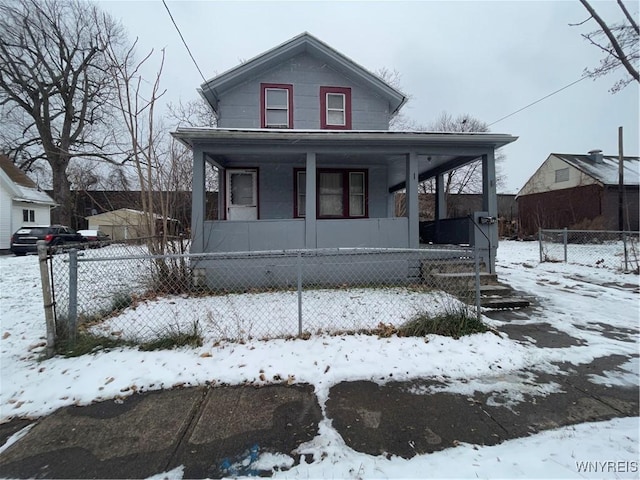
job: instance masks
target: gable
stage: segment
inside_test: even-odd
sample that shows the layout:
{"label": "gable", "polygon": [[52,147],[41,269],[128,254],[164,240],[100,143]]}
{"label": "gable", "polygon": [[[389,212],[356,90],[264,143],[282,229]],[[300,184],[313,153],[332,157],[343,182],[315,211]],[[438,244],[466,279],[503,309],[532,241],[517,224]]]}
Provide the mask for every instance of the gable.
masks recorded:
{"label": "gable", "polygon": [[55,205],[55,201],[46,193],[38,189],[34,181],[29,178],[26,174],[15,165],[11,161],[6,155],[0,155],[0,183],[3,189],[7,191],[12,200],[30,203],[36,203],[50,205]]}
{"label": "gable", "polygon": [[349,89],[352,124],[352,128],[358,130],[387,130],[391,114],[389,102],[360,81],[347,77],[342,72],[304,52],[288,59],[230,89],[218,101],[218,128],[262,128],[260,98],[263,85],[289,85],[291,89],[292,103],[291,115],[293,120],[293,129],[321,129],[321,93],[325,87],[341,87]]}
{"label": "gable", "polygon": [[330,67],[335,71],[369,89],[373,94],[378,95],[388,103],[392,114],[398,111],[407,100],[403,94],[372,73],[310,34],[305,32],[272,49],[265,52],[234,68],[203,83],[198,91],[215,111],[218,112],[219,101],[226,92],[247,81],[261,76],[266,72],[294,57],[305,54]]}
{"label": "gable", "polygon": [[585,174],[575,167],[552,153],[529,179],[517,195],[519,196],[565,189],[597,183],[595,179]]}

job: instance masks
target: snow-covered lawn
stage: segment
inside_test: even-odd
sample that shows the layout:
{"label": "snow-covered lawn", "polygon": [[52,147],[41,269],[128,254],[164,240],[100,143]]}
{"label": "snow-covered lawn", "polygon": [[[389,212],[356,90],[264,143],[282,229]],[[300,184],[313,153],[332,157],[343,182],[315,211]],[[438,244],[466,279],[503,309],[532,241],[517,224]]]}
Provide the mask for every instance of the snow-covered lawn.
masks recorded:
{"label": "snow-covered lawn", "polygon": [[[262,370],[267,380],[276,376],[313,384],[321,406],[326,402],[330,387],[343,380],[373,380],[390,376],[397,381],[424,377],[447,378],[448,389],[461,392],[487,389],[487,379],[500,367],[505,395],[517,403],[526,387],[528,395],[545,395],[554,391],[555,385],[525,385],[516,373],[531,368],[555,372],[560,361],[583,365],[608,354],[632,355],[638,353],[640,277],[603,268],[538,262],[538,243],[502,242],[498,252],[498,274],[501,280],[535,297],[538,305],[532,315],[509,323],[548,323],[584,343],[561,349],[528,346],[490,333],[474,335],[457,340],[433,336],[427,340],[414,338],[380,338],[360,335],[335,337],[315,335],[308,340],[251,341],[245,344],[225,343],[218,345],[206,337],[202,347],[145,353],[129,347],[69,359],[57,357],[39,362],[45,331],[37,257],[0,257],[0,380],[0,422],[14,417],[47,415],[59,407],[126,395],[136,391],[170,388],[174,385],[201,385],[212,380],[229,384],[259,383]],[[589,459],[626,460],[638,458],[638,418],[631,418],[565,428],[489,447],[464,446],[406,460],[367,456],[347,448],[328,421],[322,421],[319,436],[305,448],[326,452],[328,456],[314,464],[297,466],[285,474],[290,477],[471,477],[603,477],[603,472],[579,473],[575,462]],[[638,385],[638,356],[623,366],[628,373],[594,376],[591,381],[611,384]],[[625,341],[599,333],[608,326],[634,331],[636,342]],[[319,302],[330,316],[339,303],[334,299]],[[275,456],[261,459],[274,465],[283,460]],[[622,478],[637,478],[637,471],[618,474]],[[240,305],[251,296],[238,296],[233,301]],[[500,321],[485,320],[499,328]]]}

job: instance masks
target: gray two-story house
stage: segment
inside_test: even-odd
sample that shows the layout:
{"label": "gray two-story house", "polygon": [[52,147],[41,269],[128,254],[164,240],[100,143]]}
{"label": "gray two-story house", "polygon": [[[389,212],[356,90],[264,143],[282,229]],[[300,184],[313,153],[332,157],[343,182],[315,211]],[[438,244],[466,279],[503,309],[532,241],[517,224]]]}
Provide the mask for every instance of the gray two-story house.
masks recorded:
{"label": "gray two-story house", "polygon": [[[436,218],[452,235],[445,236],[450,242],[458,231],[460,243],[474,243],[479,238],[470,227],[469,219],[447,219],[443,182],[445,172],[480,159],[483,167],[483,211],[476,219],[497,216],[494,150],[517,139],[511,135],[487,133],[442,133],[389,131],[389,123],[406,101],[406,96],[375,75],[308,33],[304,33],[203,83],[199,92],[215,112],[218,120],[217,128],[179,128],[172,134],[193,150],[192,253],[221,252],[246,252],[329,248],[414,249],[419,247],[418,183],[435,176],[438,189]],[[205,218],[205,166],[213,165],[218,175],[219,192],[218,219]],[[480,237],[488,239],[485,263],[492,271],[497,243],[497,226],[485,220]],[[406,190],[406,217],[395,217],[394,194],[398,190]]]}

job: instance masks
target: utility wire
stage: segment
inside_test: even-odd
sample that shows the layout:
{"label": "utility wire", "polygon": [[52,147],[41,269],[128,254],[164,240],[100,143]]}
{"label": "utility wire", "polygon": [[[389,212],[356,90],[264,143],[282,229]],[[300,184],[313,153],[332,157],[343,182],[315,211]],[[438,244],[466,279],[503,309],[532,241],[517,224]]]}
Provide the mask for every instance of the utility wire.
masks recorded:
{"label": "utility wire", "polygon": [[522,111],[550,97],[576,84],[589,77],[588,75],[585,75],[575,81],[533,102],[491,123],[487,126],[491,126]]}
{"label": "utility wire", "polygon": [[[523,107],[487,125],[491,126],[514,115],[558,93],[580,82],[589,76],[585,75],[577,80]],[[162,1],[185,47],[204,82],[206,82],[206,79],[203,74],[179,28],[165,0]]]}
{"label": "utility wire", "polygon": [[192,53],[181,32],[165,0],[162,0],[163,3],[176,29],[193,62],[194,63],[204,82],[206,82],[206,80]]}

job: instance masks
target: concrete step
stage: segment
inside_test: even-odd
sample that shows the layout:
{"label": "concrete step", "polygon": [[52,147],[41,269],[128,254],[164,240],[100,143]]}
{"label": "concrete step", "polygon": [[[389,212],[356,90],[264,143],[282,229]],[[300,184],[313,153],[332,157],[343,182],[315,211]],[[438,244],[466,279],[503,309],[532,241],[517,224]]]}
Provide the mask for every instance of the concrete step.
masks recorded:
{"label": "concrete step", "polygon": [[[421,267],[423,275],[432,275],[440,273],[461,273],[474,272],[476,267],[474,260],[456,260],[454,261],[447,261],[443,262],[433,261],[423,261]],[[480,262],[479,267],[481,271],[487,270],[484,262]]]}
{"label": "concrete step", "polygon": [[519,297],[481,297],[481,306],[486,308],[495,309],[512,309],[525,308],[531,305],[529,301]]}
{"label": "concrete step", "polygon": [[[490,309],[512,309],[525,308],[529,306],[530,302],[522,297],[518,297],[509,286],[500,284],[496,274],[492,274],[485,272],[479,273],[480,281],[481,306]],[[441,272],[431,274],[431,278],[437,283],[441,283],[446,291],[450,291],[456,295],[460,294],[460,290],[466,290],[470,295],[464,295],[466,301],[471,298],[475,298],[475,282],[476,276],[474,272]]]}
{"label": "concrete step", "polygon": [[497,295],[502,296],[506,296],[510,295],[513,291],[510,287],[504,285],[496,284],[488,284],[484,285],[480,285],[480,294],[487,296]]}
{"label": "concrete step", "polygon": [[[476,276],[475,272],[453,272],[449,273],[435,273],[431,275],[434,279],[452,283],[474,285]],[[480,272],[479,276],[481,285],[486,285],[497,282],[497,275],[486,272]]]}

